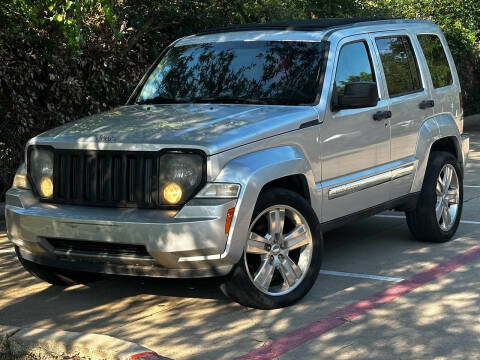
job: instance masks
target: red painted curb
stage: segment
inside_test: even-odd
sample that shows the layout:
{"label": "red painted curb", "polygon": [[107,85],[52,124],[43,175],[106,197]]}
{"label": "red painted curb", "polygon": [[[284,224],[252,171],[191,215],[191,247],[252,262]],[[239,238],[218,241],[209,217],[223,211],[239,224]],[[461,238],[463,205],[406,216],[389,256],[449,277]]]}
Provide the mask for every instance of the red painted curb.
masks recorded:
{"label": "red painted curb", "polygon": [[132,355],[127,359],[129,360],[161,360],[162,358],[156,353],[152,351],[148,351],[150,352],[145,352],[139,353]]}
{"label": "red painted curb", "polygon": [[402,281],[353,304],[349,305],[305,326],[291,332],[277,339],[247,353],[235,359],[238,360],[273,359],[341,325],[369,312],[410,292],[422,286],[431,281],[439,278],[480,257],[480,246],[477,246],[447,261],[441,263],[429,269],[414,275]]}

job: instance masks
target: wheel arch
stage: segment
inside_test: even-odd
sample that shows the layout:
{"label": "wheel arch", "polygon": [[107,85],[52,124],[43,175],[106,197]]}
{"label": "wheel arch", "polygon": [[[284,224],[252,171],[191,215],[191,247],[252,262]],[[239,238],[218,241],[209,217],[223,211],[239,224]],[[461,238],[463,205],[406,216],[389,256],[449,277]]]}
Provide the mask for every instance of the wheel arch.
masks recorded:
{"label": "wheel arch", "polygon": [[260,194],[265,191],[272,188],[281,188],[293,191],[302,197],[311,205],[311,198],[307,180],[305,174],[293,174],[276,179],[269,182],[264,185],[261,190]]}
{"label": "wheel arch", "polygon": [[419,135],[416,147],[415,157],[419,160],[414,180],[412,185],[411,192],[419,192],[421,190],[426,169],[432,151],[445,151],[450,153],[456,157],[460,164],[464,163],[459,131],[456,122],[450,114],[441,114],[425,121],[422,125],[419,131]]}

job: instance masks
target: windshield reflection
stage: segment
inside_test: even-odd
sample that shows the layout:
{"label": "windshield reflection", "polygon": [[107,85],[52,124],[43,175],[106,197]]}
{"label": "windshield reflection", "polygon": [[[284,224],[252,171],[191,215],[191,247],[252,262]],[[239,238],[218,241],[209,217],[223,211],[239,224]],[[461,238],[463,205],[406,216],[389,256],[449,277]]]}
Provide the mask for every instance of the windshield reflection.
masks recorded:
{"label": "windshield reflection", "polygon": [[168,103],[185,103],[198,102],[297,105],[311,104],[315,101],[319,87],[318,78],[320,65],[323,57],[324,43],[284,41],[257,41],[253,42],[235,41],[230,42],[206,43],[173,47],[161,60],[149,77],[136,101],[137,104]]}

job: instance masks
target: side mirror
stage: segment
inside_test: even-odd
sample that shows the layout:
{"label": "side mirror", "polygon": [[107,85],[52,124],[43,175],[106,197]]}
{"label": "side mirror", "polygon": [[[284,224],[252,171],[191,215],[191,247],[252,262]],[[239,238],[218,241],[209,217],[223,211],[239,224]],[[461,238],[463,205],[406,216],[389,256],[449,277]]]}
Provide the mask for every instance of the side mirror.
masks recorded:
{"label": "side mirror", "polygon": [[345,90],[343,95],[337,95],[337,100],[334,104],[334,110],[347,109],[363,108],[368,107],[373,107],[377,105],[379,99],[378,94],[377,84],[374,82],[368,82],[353,82],[345,84]]}

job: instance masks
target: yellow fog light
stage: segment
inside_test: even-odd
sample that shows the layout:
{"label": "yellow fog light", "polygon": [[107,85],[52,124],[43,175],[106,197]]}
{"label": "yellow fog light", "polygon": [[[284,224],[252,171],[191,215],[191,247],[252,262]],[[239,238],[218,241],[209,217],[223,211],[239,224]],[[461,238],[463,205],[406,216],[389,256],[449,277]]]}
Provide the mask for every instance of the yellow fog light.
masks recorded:
{"label": "yellow fog light", "polygon": [[170,182],[165,185],[163,192],[163,196],[166,201],[171,204],[175,204],[179,202],[182,196],[182,190],[180,186],[176,183],[174,182]]}
{"label": "yellow fog light", "polygon": [[42,177],[40,181],[40,187],[41,195],[46,198],[48,198],[52,196],[53,194],[53,185],[52,180],[48,177],[44,176],[46,177]]}

